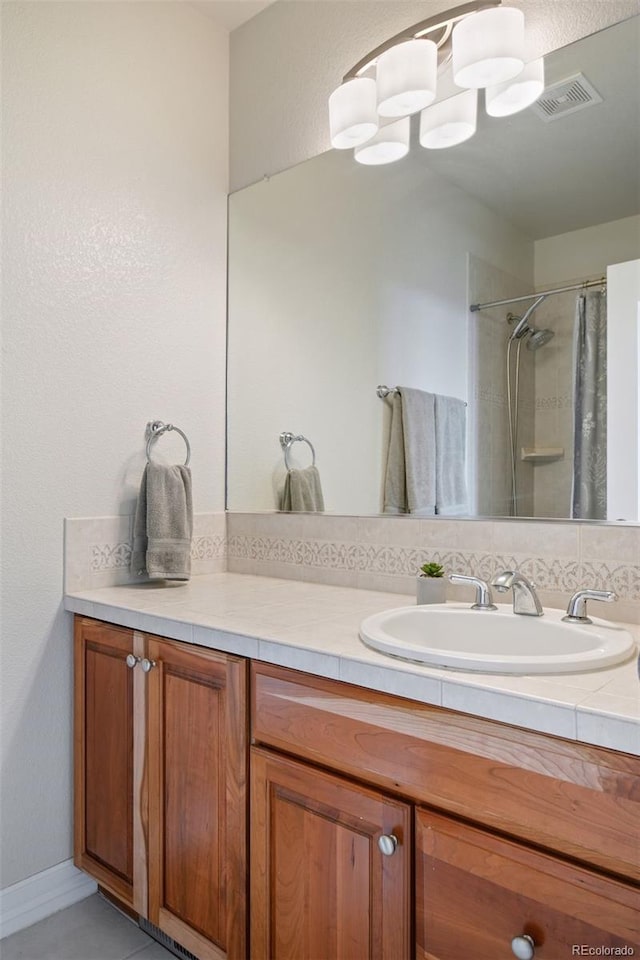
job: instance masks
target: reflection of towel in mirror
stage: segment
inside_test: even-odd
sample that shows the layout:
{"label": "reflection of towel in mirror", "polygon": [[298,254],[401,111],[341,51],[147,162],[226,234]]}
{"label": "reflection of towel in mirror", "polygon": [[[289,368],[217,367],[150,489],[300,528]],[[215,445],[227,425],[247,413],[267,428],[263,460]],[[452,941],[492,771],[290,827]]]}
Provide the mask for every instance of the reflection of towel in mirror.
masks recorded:
{"label": "reflection of towel in mirror", "polygon": [[191,573],[191,543],[193,523],[192,506],[192,483],[190,469],[183,465],[168,466],[149,461],[144,471],[137,503],[134,524],[134,540],[130,567],[133,577],[147,577],[151,579],[189,580]]}
{"label": "reflection of towel in mirror", "polygon": [[392,398],[392,414],[384,491],[384,512],[394,514],[409,513],[419,516],[432,516],[436,513],[435,426],[435,407],[433,394],[402,386]]}
{"label": "reflection of towel in mirror", "polygon": [[319,473],[315,465],[302,469],[291,469],[287,471],[281,502],[280,510],[290,512],[324,512],[324,502]]}
{"label": "reflection of towel in mirror", "polygon": [[461,399],[435,394],[436,499],[436,511],[438,515],[464,515],[469,513],[466,479],[466,404]]}

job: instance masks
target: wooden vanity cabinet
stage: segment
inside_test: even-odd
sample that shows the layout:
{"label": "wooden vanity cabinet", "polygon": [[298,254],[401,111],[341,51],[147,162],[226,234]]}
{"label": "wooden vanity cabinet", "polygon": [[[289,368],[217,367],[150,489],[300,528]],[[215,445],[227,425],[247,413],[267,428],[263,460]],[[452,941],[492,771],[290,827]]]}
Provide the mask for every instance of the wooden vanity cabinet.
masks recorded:
{"label": "wooden vanity cabinet", "polygon": [[[325,947],[324,952],[291,951],[278,932],[302,930],[309,907],[330,931],[333,911],[321,897],[305,897],[322,859],[317,845],[308,841],[303,827],[287,828],[279,793],[295,795],[300,806],[309,806],[328,775],[340,784],[340,790],[362,800],[360,810],[365,821],[364,800],[372,789],[387,803],[406,809],[415,820],[415,861],[409,903],[399,907],[392,926],[399,931],[415,908],[415,960],[510,960],[513,938],[531,938],[536,959],[561,960],[575,955],[574,946],[631,948],[640,956],[640,759],[628,755],[531,732],[276,667],[252,663],[252,932],[252,960],[349,960],[370,954]],[[372,912],[365,900],[354,900],[351,923],[365,929]],[[376,957],[397,960],[407,955],[399,943],[388,951],[378,939]],[[342,804],[336,799],[325,818],[338,822]],[[334,874],[336,890],[347,880],[340,869]],[[283,778],[282,769],[296,771],[294,782]],[[374,863],[373,832],[368,854]],[[392,865],[399,848],[382,867]],[[411,856],[405,840],[402,857]]]}
{"label": "wooden vanity cabinet", "polygon": [[[408,804],[301,763],[254,748],[251,752],[251,958],[255,960],[407,960],[411,955],[411,900],[410,896],[412,848],[411,809]],[[386,854],[379,848],[380,837]]]}
{"label": "wooden vanity cabinet", "polygon": [[124,905],[145,918],[201,960],[243,960],[246,956],[246,769],[247,759],[246,660],[79,617],[75,620],[75,862]]}
{"label": "wooden vanity cabinet", "polygon": [[75,618],[75,726],[74,843],[75,863],[130,908],[134,909],[134,785],[134,673],[127,665],[127,656],[133,657],[133,631],[93,621]]}
{"label": "wooden vanity cabinet", "polygon": [[[459,960],[467,955],[477,960],[507,960],[514,957],[512,940],[529,936],[533,942],[534,956],[540,960],[563,960],[575,955],[573,951],[578,945],[611,950],[607,955],[638,955],[640,948],[640,895],[638,889],[519,843],[423,809],[416,810],[416,960]],[[614,954],[614,949],[627,947],[627,953]]]}
{"label": "wooden vanity cabinet", "polygon": [[[247,705],[247,660],[79,617],[75,620],[75,863],[127,908],[145,918],[200,960],[319,960],[510,960],[514,937],[526,951],[530,936],[536,959],[559,960],[574,955],[574,945],[640,951],[640,758],[533,732],[257,662],[251,663],[251,704]],[[250,921],[247,909],[247,767],[251,767]],[[251,749],[246,725],[251,714]]]}

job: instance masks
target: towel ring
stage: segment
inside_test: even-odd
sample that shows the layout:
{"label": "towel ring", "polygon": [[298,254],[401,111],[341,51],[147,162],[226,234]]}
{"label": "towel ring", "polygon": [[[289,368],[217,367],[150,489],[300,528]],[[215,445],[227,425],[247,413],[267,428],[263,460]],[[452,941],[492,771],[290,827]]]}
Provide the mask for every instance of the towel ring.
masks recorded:
{"label": "towel ring", "polygon": [[161,421],[154,421],[147,424],[148,437],[146,447],[146,453],[147,461],[151,463],[151,444],[164,433],[170,431],[174,431],[181,435],[185,442],[187,451],[186,458],[184,465],[188,466],[190,461],[191,453],[190,445],[186,434],[179,428],[171,424],[166,424]]}
{"label": "towel ring", "polygon": [[281,446],[283,448],[285,464],[287,470],[291,469],[289,461],[289,454],[293,443],[298,442],[304,442],[309,446],[312,456],[312,466],[315,466],[316,458],[314,447],[310,441],[303,435],[295,435],[290,432],[282,432],[279,437]]}

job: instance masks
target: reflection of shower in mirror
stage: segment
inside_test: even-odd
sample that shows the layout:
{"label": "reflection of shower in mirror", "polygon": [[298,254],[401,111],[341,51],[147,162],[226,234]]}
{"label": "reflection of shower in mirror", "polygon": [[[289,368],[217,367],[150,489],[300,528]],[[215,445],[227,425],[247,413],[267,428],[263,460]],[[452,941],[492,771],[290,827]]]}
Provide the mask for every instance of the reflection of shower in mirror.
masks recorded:
{"label": "reflection of shower in mirror", "polygon": [[[508,339],[506,357],[506,373],[511,483],[511,495],[510,512],[512,516],[518,516],[517,485],[517,444],[520,367],[520,354],[522,343],[526,340],[528,349],[534,352],[554,338],[554,332],[549,329],[536,329],[529,324],[529,318],[546,297],[542,295],[519,317],[511,313],[507,313],[507,322],[515,325]],[[512,362],[512,345],[516,342],[515,366]]]}

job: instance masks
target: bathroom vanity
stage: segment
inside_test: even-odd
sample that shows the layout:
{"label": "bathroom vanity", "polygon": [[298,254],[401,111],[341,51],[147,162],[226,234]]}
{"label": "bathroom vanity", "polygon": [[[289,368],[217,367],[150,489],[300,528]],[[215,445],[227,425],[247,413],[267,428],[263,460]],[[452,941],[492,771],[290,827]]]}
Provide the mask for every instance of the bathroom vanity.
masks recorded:
{"label": "bathroom vanity", "polygon": [[[548,704],[540,693],[531,697],[529,725],[497,722],[502,697],[526,698],[527,678],[475,679],[391,660],[358,644],[359,612],[389,605],[386,595],[305,584],[307,628],[300,610],[302,595],[283,582],[223,573],[200,579],[196,594],[118,587],[67,595],[66,606],[75,613],[76,717],[75,862],[122,904],[201,960],[250,957],[256,960],[353,960],[359,958],[445,960],[536,957],[554,960],[572,956],[573,945],[640,950],[640,758],[627,741],[615,750],[569,735],[552,735],[547,728],[567,719],[556,711],[568,688],[547,680]],[[442,707],[446,685],[459,681],[487,694],[487,717]],[[620,683],[634,667],[629,664],[602,673],[602,685]],[[599,680],[573,679],[587,697]],[[603,712],[603,736],[616,736]],[[239,629],[244,595],[246,631]],[[207,610],[204,580],[212,592]],[[323,604],[324,620],[313,612]]]}

